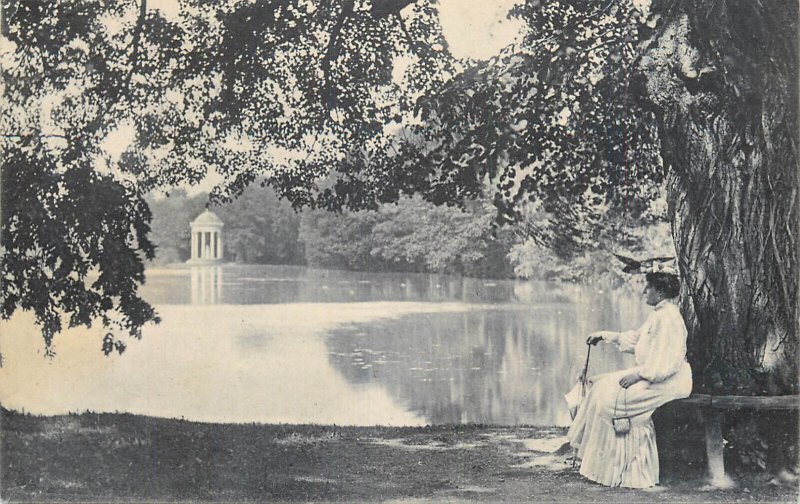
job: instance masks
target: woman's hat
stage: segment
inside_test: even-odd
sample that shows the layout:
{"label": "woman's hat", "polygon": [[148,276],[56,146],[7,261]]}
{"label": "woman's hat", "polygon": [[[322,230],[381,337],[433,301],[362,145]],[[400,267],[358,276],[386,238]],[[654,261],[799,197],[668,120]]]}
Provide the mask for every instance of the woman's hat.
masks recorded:
{"label": "woman's hat", "polygon": [[625,264],[622,272],[638,274],[659,273],[671,274],[677,276],[678,274],[676,260],[674,257],[658,257],[640,260],[637,260],[631,257],[614,253],[615,257]]}

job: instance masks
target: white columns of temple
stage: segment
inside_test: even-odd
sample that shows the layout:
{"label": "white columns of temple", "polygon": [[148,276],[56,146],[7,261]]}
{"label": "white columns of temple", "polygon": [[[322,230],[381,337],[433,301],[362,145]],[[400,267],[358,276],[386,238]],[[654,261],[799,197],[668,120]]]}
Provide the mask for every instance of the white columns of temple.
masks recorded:
{"label": "white columns of temple", "polygon": [[197,248],[198,248],[197,241],[197,235],[198,234],[193,231],[191,233],[191,238],[190,259],[194,260],[198,259]]}
{"label": "white columns of temple", "polygon": [[209,263],[220,262],[224,256],[222,245],[222,235],[221,230],[224,225],[220,219],[212,212],[206,210],[191,223],[191,247],[190,262],[197,263]]}

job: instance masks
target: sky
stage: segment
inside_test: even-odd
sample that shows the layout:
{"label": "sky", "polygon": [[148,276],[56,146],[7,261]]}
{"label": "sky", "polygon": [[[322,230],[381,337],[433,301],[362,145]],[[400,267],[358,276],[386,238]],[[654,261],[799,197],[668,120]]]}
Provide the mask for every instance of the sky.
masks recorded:
{"label": "sky", "polygon": [[440,20],[443,32],[448,42],[452,54],[459,58],[487,59],[497,54],[502,48],[511,43],[518,37],[522,29],[521,21],[507,19],[508,12],[515,4],[519,4],[522,0],[440,0]]}
{"label": "sky", "polygon": [[[443,31],[453,55],[459,58],[487,59],[495,55],[505,46],[514,41],[523,27],[519,21],[507,19],[507,13],[515,4],[519,4],[523,0],[439,0],[440,19]],[[148,7],[159,10],[167,17],[178,17],[180,9],[178,0],[151,0]]]}

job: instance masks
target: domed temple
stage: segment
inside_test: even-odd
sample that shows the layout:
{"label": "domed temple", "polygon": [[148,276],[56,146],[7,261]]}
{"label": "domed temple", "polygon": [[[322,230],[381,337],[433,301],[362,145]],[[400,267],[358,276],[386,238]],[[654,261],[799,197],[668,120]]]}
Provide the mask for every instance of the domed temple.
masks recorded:
{"label": "domed temple", "polygon": [[223,258],[222,229],[224,224],[220,218],[210,210],[206,209],[203,213],[198,216],[191,224],[191,259],[187,262],[194,263],[210,263],[221,262]]}

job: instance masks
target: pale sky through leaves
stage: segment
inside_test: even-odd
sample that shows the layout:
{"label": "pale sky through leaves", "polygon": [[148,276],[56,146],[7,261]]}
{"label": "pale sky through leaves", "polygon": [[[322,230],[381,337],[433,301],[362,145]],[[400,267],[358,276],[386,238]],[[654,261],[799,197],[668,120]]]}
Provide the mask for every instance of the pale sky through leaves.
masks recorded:
{"label": "pale sky through leaves", "polygon": [[458,58],[487,59],[495,55],[504,47],[513,42],[520,33],[523,25],[521,21],[508,19],[508,12],[520,0],[440,0],[440,20],[443,32],[448,42],[452,54]]}
{"label": "pale sky through leaves", "polygon": [[[512,42],[519,35],[522,25],[521,21],[508,19],[507,13],[515,5],[521,3],[521,0],[440,0],[440,11],[442,28],[453,55],[459,58],[487,59],[495,55],[504,47]],[[150,2],[151,8],[160,10],[166,18],[177,17],[180,11],[179,0],[156,0]]]}
{"label": "pale sky through leaves", "polygon": [[[439,7],[441,25],[451,53],[457,58],[462,59],[485,60],[498,54],[502,48],[514,42],[520,35],[524,24],[520,21],[508,19],[508,11],[522,0],[440,0]],[[126,149],[134,134],[132,127],[122,127],[111,135],[104,144],[104,148],[112,158],[117,158]],[[179,0],[150,0],[147,8],[159,10],[165,18],[178,18],[180,11]],[[203,182],[188,189],[191,194],[209,191],[215,183],[219,183],[222,179],[214,173],[210,173]]]}

